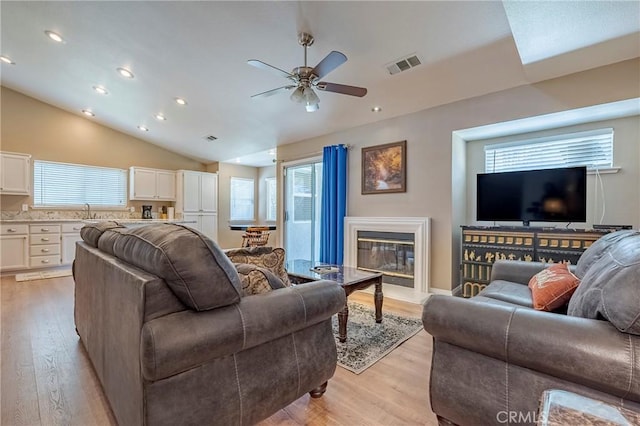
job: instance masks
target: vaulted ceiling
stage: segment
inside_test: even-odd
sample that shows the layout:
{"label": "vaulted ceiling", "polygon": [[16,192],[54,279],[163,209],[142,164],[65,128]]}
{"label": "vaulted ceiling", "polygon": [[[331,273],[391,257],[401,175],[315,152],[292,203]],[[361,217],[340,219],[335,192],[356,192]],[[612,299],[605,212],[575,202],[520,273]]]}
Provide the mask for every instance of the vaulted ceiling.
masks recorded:
{"label": "vaulted ceiling", "polygon": [[[461,2],[455,1],[391,2],[268,1],[154,2],[25,2],[1,1],[1,54],[15,63],[2,63],[1,84],[76,114],[89,109],[96,115],[89,119],[203,162],[224,161],[267,151],[281,145],[455,101],[592,68],[640,56],[640,2],[613,1],[525,2]],[[369,93],[361,98],[319,91],[320,110],[309,114],[302,105],[290,101],[288,92],[254,100],[251,95],[288,84],[284,77],[247,65],[247,59],[258,59],[288,72],[304,63],[303,49],[298,43],[298,32],[310,32],[316,40],[308,50],[308,64],[313,67],[333,49],[344,53],[349,60],[322,79],[331,82],[366,87]],[[422,65],[391,76],[386,66],[409,55],[417,55]],[[135,77],[127,80],[117,73],[116,68],[129,68]],[[45,36],[45,31],[54,31],[65,40],[60,44]],[[103,86],[109,93],[105,95],[95,93],[94,86]],[[188,101],[184,107],[175,102],[177,96]],[[381,112],[371,112],[374,106],[381,106]],[[210,135],[217,137],[213,142],[204,138]],[[154,118],[161,113],[167,120]]]}

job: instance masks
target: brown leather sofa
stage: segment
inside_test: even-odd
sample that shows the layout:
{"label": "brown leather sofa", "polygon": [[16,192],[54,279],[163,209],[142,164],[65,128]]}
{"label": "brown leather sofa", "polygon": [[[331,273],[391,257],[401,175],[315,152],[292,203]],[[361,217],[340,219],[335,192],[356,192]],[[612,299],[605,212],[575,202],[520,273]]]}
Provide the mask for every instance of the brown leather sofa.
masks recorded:
{"label": "brown leather sofa", "polygon": [[432,296],[425,303],[422,316],[424,327],[434,338],[430,383],[430,403],[441,424],[474,425],[535,424],[540,396],[546,389],[561,389],[640,411],[640,233],[636,231],[620,231],[601,238],[583,253],[574,270],[581,282],[565,308],[567,314],[534,310],[528,283],[530,278],[547,265],[533,262],[501,261],[494,263],[490,284],[476,297],[469,299],[446,296]]}
{"label": "brown leather sofa", "polygon": [[243,290],[236,268],[215,243],[197,232],[178,225],[151,225],[136,229],[125,229],[114,224],[86,226],[81,232],[84,242],[78,242],[74,267],[75,291],[75,319],[77,330],[119,425],[159,425],[252,424],[271,415],[308,392],[317,397],[322,394],[336,367],[336,348],[331,326],[331,317],[345,306],[345,295],[341,287],[332,281],[320,281],[298,286],[280,286],[261,294],[247,295]]}

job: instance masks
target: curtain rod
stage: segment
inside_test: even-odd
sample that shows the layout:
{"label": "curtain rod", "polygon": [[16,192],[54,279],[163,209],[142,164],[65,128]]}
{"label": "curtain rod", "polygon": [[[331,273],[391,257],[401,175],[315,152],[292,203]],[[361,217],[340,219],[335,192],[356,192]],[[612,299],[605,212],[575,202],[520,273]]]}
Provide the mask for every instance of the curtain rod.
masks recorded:
{"label": "curtain rod", "polygon": [[[275,160],[274,162],[278,163],[294,161],[303,160],[303,159],[315,157],[323,155],[323,151],[315,151],[317,152],[306,153],[296,157]],[[346,150],[351,150],[353,147],[353,145],[347,144],[341,144],[343,145],[348,149]]]}

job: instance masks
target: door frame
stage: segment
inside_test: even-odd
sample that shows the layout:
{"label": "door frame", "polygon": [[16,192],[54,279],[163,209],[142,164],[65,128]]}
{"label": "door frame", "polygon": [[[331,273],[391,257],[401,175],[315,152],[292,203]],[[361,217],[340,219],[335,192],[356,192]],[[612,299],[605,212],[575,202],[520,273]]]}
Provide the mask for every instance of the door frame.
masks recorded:
{"label": "door frame", "polygon": [[277,220],[278,238],[282,247],[285,247],[285,206],[284,202],[286,190],[285,171],[286,168],[301,165],[318,163],[323,161],[322,153],[314,153],[312,156],[299,159],[282,162],[278,171],[277,176],[278,181],[277,185],[278,189],[277,200]]}

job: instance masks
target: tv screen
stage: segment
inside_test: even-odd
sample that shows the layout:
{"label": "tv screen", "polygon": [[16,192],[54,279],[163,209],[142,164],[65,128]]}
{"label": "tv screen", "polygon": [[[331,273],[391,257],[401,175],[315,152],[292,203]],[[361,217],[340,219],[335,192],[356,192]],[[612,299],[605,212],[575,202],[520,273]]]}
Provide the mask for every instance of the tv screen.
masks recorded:
{"label": "tv screen", "polygon": [[586,222],[586,167],[566,168],[482,174],[477,174],[477,221],[523,221],[526,226],[531,221],[562,222]]}

